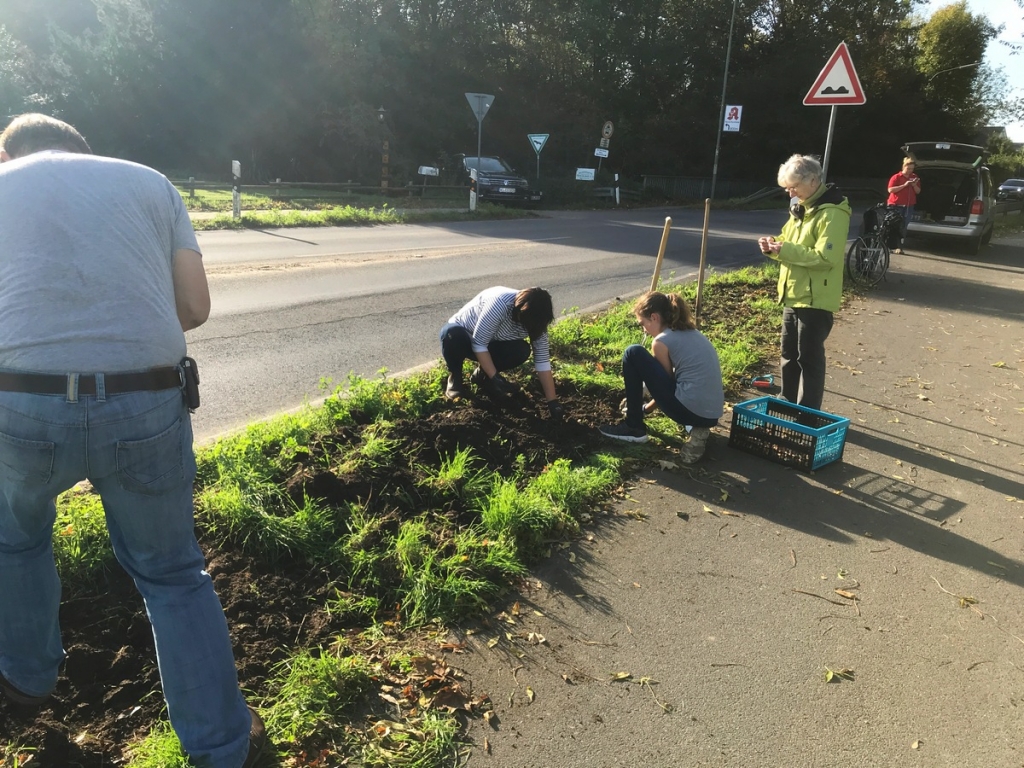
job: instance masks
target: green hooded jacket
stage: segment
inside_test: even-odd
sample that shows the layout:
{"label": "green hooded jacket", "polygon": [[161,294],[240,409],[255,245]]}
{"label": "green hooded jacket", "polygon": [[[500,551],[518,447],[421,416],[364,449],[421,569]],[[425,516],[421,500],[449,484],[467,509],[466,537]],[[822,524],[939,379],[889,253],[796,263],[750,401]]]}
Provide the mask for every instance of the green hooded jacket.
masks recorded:
{"label": "green hooded jacket", "polygon": [[836,312],[840,308],[842,292],[844,257],[852,210],[847,199],[841,195],[835,187],[823,185],[803,204],[803,217],[792,211],[777,240],[783,243],[779,253],[769,256],[780,262],[781,267],[778,285],[778,300],[786,307],[803,308],[807,307]]}

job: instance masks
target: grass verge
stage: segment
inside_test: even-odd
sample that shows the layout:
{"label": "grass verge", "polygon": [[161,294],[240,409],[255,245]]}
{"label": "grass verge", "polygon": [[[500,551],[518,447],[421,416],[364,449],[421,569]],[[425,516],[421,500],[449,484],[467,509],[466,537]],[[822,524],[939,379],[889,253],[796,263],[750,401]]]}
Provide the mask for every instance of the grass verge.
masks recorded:
{"label": "grass verge", "polygon": [[[519,442],[503,423],[508,419],[442,400],[438,369],[408,379],[351,379],[321,406],[254,425],[199,452],[196,500],[199,529],[208,551],[237,551],[250,566],[245,575],[255,593],[260,589],[259,573],[307,578],[306,587],[294,583],[307,612],[265,673],[247,680],[284,765],[322,765],[353,762],[370,766],[455,766],[460,761],[459,722],[455,713],[480,713],[488,706],[463,690],[456,674],[426,649],[444,647],[444,626],[484,614],[552,545],[576,535],[624,477],[678,439],[678,429],[666,418],[650,420],[651,443],[626,447],[593,440],[592,427],[580,426],[582,452],[558,456],[552,447],[572,436],[569,425],[554,427],[550,445],[539,432]],[[774,298],[777,269],[749,269],[709,277],[704,292],[703,330],[718,347],[726,390],[739,395],[743,380],[775,356],[781,311]],[[622,349],[642,339],[628,304],[623,303],[597,316],[570,315],[551,329],[559,387],[614,414],[621,387]],[[100,505],[92,493],[81,491],[61,496],[53,541],[62,576],[77,589],[97,580],[112,564]],[[166,722],[158,722],[147,737],[129,747],[130,768],[166,768],[183,765],[180,746]],[[692,303],[695,285],[665,285],[665,290],[680,290]],[[516,429],[546,424],[527,412]],[[321,634],[302,634],[307,621],[326,628]],[[515,380],[528,387],[525,372]]]}

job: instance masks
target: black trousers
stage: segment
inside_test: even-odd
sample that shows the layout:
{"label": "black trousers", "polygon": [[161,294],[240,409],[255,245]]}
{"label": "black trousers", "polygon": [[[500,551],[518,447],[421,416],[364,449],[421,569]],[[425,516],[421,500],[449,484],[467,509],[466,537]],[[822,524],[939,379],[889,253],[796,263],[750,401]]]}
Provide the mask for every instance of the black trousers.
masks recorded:
{"label": "black trousers", "polygon": [[[463,361],[467,359],[476,361],[476,356],[472,349],[472,336],[466,328],[454,323],[448,323],[440,330],[440,339],[443,358],[449,371],[461,377],[463,369]],[[488,347],[488,351],[498,372],[514,368],[525,362],[530,356],[532,349],[527,340],[493,340]]]}
{"label": "black trousers", "polygon": [[833,326],[833,313],[825,310],[810,308],[795,308],[785,307],[781,335],[781,353],[782,395],[787,401],[820,410],[825,386],[826,364],[824,344]]}

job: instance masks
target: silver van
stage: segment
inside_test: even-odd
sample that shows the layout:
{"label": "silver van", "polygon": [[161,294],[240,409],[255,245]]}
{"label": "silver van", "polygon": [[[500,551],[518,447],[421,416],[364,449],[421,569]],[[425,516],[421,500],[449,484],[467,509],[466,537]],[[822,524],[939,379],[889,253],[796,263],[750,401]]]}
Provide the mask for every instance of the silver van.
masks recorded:
{"label": "silver van", "polygon": [[977,254],[981,245],[989,243],[993,233],[996,201],[989,170],[984,164],[987,153],[983,147],[949,142],[911,142],[901,148],[907,156],[915,161],[915,172],[921,179],[921,192],[918,196],[913,217],[908,226],[908,236],[912,236],[962,244],[969,253]]}

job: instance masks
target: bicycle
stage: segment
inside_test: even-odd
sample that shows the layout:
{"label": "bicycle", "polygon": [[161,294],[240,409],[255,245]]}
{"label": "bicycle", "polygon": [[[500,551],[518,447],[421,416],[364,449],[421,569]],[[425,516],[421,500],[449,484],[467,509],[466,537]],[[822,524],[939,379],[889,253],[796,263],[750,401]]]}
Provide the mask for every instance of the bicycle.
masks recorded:
{"label": "bicycle", "polygon": [[856,238],[847,252],[845,262],[846,271],[851,280],[860,287],[873,287],[883,280],[890,263],[890,250],[889,243],[896,241],[901,232],[902,216],[896,211],[887,209],[884,203],[865,212],[864,217],[863,234]]}

